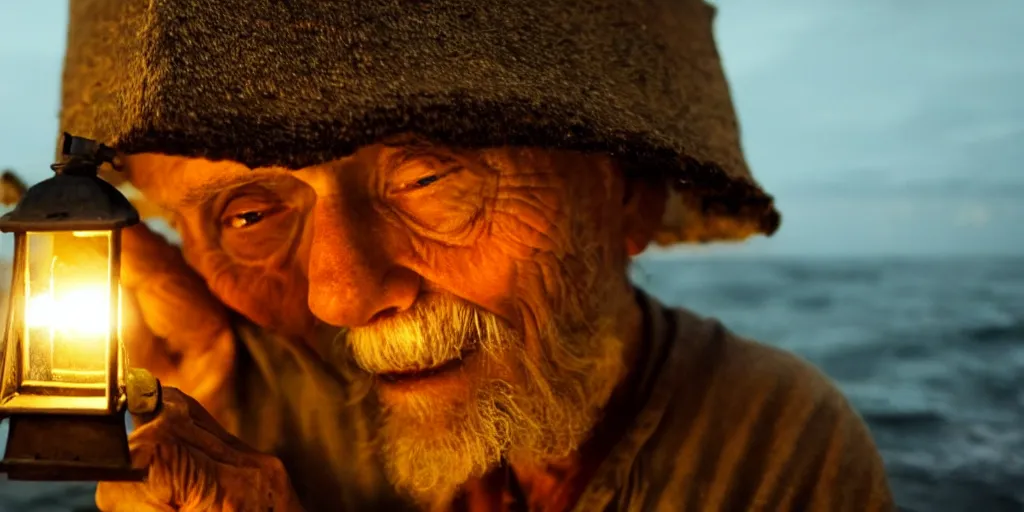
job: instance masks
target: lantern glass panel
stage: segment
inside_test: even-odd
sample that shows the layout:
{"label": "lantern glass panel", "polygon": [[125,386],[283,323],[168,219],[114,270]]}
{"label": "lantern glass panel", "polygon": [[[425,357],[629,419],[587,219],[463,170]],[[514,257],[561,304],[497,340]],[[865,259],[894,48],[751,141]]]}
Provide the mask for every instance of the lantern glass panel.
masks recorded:
{"label": "lantern glass panel", "polygon": [[[120,345],[119,232],[107,231],[68,231],[30,232],[25,234],[22,308],[22,319],[17,329],[20,333],[17,394],[4,405],[5,409],[46,412],[95,413],[110,412],[117,407],[123,381],[123,350]],[[8,350],[14,348],[8,338]]]}

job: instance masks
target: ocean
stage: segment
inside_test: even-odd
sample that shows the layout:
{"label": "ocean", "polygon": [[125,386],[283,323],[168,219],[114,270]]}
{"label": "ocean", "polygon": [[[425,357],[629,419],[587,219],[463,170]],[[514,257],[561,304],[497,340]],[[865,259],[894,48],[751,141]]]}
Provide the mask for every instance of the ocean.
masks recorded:
{"label": "ocean", "polygon": [[[705,258],[655,256],[637,262],[632,269],[635,281],[668,304],[684,306],[706,315],[718,317],[734,332],[794,351],[820,367],[837,382],[868,423],[881,450],[900,509],[909,512],[1024,512],[1024,258],[879,259]],[[0,510],[25,512],[91,510],[92,486],[1,481]]]}
{"label": "ocean", "polygon": [[670,305],[681,305],[721,319],[732,331],[796,352],[834,378],[869,425],[883,455],[898,505],[905,511],[1024,512],[1024,258],[953,258],[945,259],[802,260],[798,259],[673,261],[664,259],[643,262],[635,268],[635,280]]}

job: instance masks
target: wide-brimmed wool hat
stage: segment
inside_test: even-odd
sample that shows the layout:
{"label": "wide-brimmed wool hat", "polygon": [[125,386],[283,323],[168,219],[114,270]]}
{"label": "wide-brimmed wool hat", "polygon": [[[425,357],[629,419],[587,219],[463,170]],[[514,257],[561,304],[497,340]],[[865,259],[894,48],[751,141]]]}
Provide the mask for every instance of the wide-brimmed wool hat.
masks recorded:
{"label": "wide-brimmed wool hat", "polygon": [[672,192],[658,241],[662,243],[743,239],[756,233],[773,234],[781,221],[772,200],[752,178],[742,154],[736,117],[712,33],[713,8],[698,0],[70,0],[70,24],[63,85],[62,131],[98,140],[127,153],[151,152],[237,161],[252,167],[272,165],[299,168],[332,160],[393,135],[412,133],[460,147],[533,146],[609,153],[625,162],[628,171],[663,174]]}

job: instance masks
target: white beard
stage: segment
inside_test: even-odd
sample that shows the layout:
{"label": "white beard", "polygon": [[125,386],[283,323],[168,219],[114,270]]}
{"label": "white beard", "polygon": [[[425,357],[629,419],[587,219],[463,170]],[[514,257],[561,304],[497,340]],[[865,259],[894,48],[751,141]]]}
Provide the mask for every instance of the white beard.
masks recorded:
{"label": "white beard", "polygon": [[377,374],[401,369],[430,367],[451,359],[474,343],[478,344],[476,375],[488,376],[480,382],[468,382],[459,396],[406,392],[398,403],[384,403],[382,434],[384,459],[392,482],[422,504],[439,504],[451,500],[466,481],[481,476],[507,458],[518,463],[537,464],[566,457],[576,450],[594,425],[597,416],[625,371],[622,364],[623,343],[610,334],[610,322],[587,332],[568,332],[550,327],[539,344],[544,350],[543,364],[534,364],[521,339],[496,316],[455,299],[441,296],[424,300],[416,309],[387,320],[371,328],[350,331],[348,341],[358,365]]}

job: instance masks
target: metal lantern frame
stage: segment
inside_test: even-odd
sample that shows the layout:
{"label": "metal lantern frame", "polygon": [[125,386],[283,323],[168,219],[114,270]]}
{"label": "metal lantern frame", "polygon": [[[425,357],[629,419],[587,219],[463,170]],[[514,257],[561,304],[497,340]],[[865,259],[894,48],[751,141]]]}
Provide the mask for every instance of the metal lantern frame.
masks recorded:
{"label": "metal lantern frame", "polygon": [[[62,145],[63,160],[51,166],[56,175],[28,189],[13,210],[0,218],[0,231],[14,234],[15,241],[10,296],[0,364],[0,414],[11,418],[7,448],[0,469],[12,479],[35,480],[140,480],[146,471],[132,468],[127,443],[125,416],[127,405],[127,356],[121,336],[121,300],[120,273],[121,229],[139,223],[139,214],[129,200],[114,187],[98,176],[99,167],[116,161],[114,149],[93,141],[64,133]],[[109,316],[104,365],[103,397],[98,396],[96,385],[86,390],[71,385],[47,387],[26,377],[30,344],[26,320],[29,297],[29,241],[33,233],[61,236],[62,232],[108,233],[106,252]]]}

